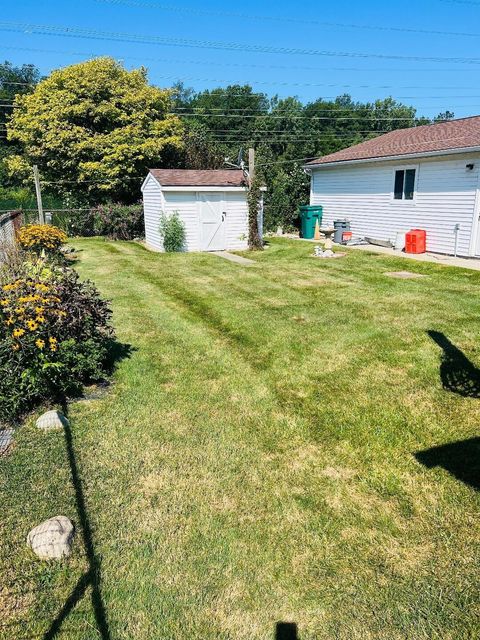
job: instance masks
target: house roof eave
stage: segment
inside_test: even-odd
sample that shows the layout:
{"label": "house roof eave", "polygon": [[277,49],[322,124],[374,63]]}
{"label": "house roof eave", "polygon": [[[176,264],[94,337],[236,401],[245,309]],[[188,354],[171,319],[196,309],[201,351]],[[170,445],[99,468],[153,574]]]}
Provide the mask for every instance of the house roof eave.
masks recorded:
{"label": "house roof eave", "polygon": [[480,152],[480,145],[472,147],[463,147],[459,148],[438,150],[427,152],[420,152],[409,154],[401,154],[386,156],[378,156],[365,158],[345,160],[340,160],[329,162],[311,163],[304,165],[304,169],[309,172],[312,170],[337,166],[351,165],[387,161],[398,161],[433,157],[449,155]]}

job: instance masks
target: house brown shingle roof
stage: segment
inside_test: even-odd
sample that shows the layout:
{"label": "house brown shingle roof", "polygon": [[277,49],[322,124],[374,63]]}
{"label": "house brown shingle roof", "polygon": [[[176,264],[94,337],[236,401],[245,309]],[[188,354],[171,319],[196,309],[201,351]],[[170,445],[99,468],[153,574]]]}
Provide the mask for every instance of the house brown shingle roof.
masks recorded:
{"label": "house brown shingle roof", "polygon": [[246,186],[243,170],[192,170],[170,169],[150,169],[150,173],[155,177],[162,186],[228,186],[235,187]]}
{"label": "house brown shingle roof", "polygon": [[412,128],[397,130],[310,162],[307,166],[355,160],[366,160],[394,156],[425,153],[445,150],[446,152],[456,149],[467,149],[471,147],[480,147],[480,116],[442,122],[431,125],[425,125]]}

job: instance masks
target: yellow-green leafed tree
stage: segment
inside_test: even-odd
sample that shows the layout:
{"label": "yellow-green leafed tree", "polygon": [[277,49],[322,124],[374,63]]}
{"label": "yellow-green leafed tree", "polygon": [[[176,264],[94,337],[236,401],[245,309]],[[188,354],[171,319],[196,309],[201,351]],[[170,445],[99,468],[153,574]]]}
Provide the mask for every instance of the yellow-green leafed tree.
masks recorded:
{"label": "yellow-green leafed tree", "polygon": [[58,193],[79,195],[92,202],[110,199],[129,201],[140,198],[138,176],[146,175],[146,168],[174,166],[181,160],[183,146],[183,125],[178,117],[171,114],[171,91],[149,86],[145,68],[129,71],[113,59],[102,57],[54,71],[49,77],[39,83],[32,94],[16,97],[13,114],[8,124],[8,138],[19,142],[23,148],[23,155],[8,158],[9,171],[31,177],[30,166],[38,164],[44,184]]}

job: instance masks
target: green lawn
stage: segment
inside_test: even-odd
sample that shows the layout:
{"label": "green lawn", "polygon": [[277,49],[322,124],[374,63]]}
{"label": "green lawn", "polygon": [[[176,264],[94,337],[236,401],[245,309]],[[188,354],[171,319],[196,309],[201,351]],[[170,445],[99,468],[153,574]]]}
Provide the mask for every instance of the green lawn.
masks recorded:
{"label": "green lawn", "polygon": [[[479,586],[480,518],[478,430],[480,415],[479,273],[352,251],[342,260],[313,260],[310,243],[276,240],[246,268],[207,254],[157,255],[135,244],[89,239],[74,242],[80,250],[79,270],[113,300],[114,321],[125,357],[119,361],[110,393],[97,400],[70,404],[72,441],[58,433],[38,433],[33,419],[17,432],[15,450],[0,462],[0,638],[27,638],[179,640],[273,640],[278,621],[297,623],[299,640],[476,639],[480,632]],[[58,513],[71,517],[79,527],[73,558],[60,565],[37,562],[24,543],[29,528]],[[408,269],[427,276],[416,280],[392,279],[384,272]]]}

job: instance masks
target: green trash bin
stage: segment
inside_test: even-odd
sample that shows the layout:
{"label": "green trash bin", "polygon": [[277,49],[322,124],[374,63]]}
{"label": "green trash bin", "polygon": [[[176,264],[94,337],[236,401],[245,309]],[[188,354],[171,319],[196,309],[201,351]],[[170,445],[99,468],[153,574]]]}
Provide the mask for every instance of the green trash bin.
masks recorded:
{"label": "green trash bin", "polygon": [[301,237],[307,239],[312,239],[314,238],[316,222],[318,220],[319,227],[322,225],[323,207],[319,205],[301,205],[300,208],[301,230]]}

